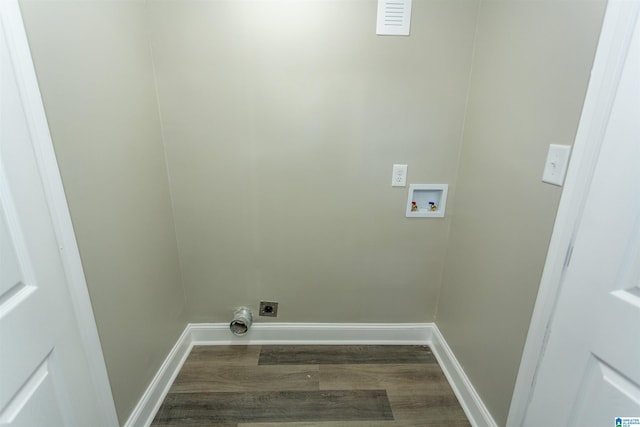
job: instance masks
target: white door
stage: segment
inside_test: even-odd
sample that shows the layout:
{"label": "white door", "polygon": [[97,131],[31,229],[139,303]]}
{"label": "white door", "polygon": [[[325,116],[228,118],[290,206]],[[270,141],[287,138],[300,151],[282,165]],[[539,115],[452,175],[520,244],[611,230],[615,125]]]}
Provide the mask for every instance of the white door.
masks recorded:
{"label": "white door", "polygon": [[574,426],[613,427],[634,421],[625,418],[636,418],[640,427],[640,26],[637,22],[640,2],[612,0],[608,7],[602,34],[618,34],[609,38],[618,45],[603,47],[603,37],[595,61],[623,61],[617,87],[613,85],[609,88],[590,85],[586,103],[593,102],[598,91],[609,90],[613,96],[608,121],[602,133],[593,123],[581,122],[589,138],[601,139],[600,152],[586,197],[581,220],[574,237],[573,252],[569,256],[549,330],[548,340],[536,376],[533,390],[523,423],[531,427]]}
{"label": "white door", "polygon": [[[83,309],[90,312],[88,300],[80,301],[80,295],[69,287],[69,254],[77,253],[77,248],[62,241],[61,220],[69,217],[61,190],[61,185],[39,95],[18,6],[16,0],[0,0],[0,426],[113,426],[117,423],[102,361],[102,371],[95,360],[102,360],[94,325],[79,327],[79,313]],[[84,316],[82,322],[93,322],[92,316]],[[92,330],[94,342],[87,338]]]}

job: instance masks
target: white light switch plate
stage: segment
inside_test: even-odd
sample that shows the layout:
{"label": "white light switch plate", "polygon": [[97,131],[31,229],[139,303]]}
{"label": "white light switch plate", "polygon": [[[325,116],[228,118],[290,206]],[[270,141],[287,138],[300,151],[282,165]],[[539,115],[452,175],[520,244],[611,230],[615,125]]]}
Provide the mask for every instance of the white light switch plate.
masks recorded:
{"label": "white light switch plate", "polygon": [[554,185],[562,186],[565,176],[569,160],[571,150],[571,146],[566,145],[550,144],[543,174],[542,181]]}
{"label": "white light switch plate", "polygon": [[394,164],[392,174],[392,187],[405,187],[406,184],[408,165]]}

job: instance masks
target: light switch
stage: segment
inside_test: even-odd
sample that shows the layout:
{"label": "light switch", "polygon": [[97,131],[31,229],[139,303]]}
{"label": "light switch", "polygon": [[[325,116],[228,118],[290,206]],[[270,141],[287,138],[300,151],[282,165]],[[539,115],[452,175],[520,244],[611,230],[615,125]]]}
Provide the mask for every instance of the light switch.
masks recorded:
{"label": "light switch", "polygon": [[406,186],[406,182],[407,176],[408,165],[394,164],[392,174],[392,187],[402,187]]}
{"label": "light switch", "polygon": [[565,176],[569,160],[571,150],[571,146],[566,145],[550,144],[543,174],[542,181],[554,185],[562,186]]}

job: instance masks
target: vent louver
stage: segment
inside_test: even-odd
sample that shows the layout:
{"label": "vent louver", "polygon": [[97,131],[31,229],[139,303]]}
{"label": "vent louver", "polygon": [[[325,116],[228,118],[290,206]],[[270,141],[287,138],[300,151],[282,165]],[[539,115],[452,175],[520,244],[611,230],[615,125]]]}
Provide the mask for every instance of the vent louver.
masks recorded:
{"label": "vent louver", "polygon": [[378,0],[376,35],[409,35],[410,31],[411,10],[412,0]]}

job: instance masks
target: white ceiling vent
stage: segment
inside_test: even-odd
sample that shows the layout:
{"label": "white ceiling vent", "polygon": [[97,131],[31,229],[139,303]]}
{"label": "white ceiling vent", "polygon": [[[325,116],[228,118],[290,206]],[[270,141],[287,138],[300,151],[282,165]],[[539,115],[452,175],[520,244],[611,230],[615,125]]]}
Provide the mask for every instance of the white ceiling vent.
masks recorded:
{"label": "white ceiling vent", "polygon": [[409,35],[410,31],[411,12],[412,0],[378,0],[376,35]]}

